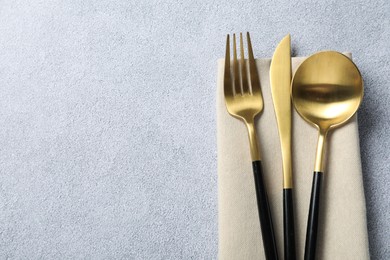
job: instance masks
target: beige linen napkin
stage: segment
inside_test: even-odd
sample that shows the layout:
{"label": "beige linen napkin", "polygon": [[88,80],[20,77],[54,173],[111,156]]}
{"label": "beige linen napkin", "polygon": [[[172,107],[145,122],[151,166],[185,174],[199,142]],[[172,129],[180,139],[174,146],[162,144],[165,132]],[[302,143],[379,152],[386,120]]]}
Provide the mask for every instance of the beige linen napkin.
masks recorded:
{"label": "beige linen napkin", "polygon": [[[230,116],[226,110],[223,93],[223,82],[224,60],[219,60],[218,65],[217,102],[218,181],[219,239],[219,259],[225,260],[232,259],[237,260],[264,259],[258,214],[247,130],[242,122]],[[345,125],[330,132],[327,145],[327,156],[321,202],[317,248],[318,259],[369,259],[365,201],[363,187],[357,121],[355,116]],[[257,127],[265,180],[269,197],[278,247],[279,258],[283,260],[282,169],[281,152],[269,81],[269,73],[270,59],[256,59],[264,102],[264,112],[257,118],[256,127]],[[317,138],[317,130],[305,122],[293,108],[293,150],[294,198],[297,259],[303,259],[307,219],[314,165],[314,161]],[[292,58],[293,73],[305,58]]]}

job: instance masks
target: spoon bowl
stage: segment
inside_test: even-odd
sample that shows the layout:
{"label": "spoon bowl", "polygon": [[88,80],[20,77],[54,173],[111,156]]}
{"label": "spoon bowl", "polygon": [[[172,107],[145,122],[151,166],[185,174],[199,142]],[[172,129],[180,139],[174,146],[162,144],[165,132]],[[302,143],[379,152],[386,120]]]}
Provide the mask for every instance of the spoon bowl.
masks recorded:
{"label": "spoon bowl", "polygon": [[296,72],[292,81],[292,96],[294,105],[298,113],[308,122],[323,130],[328,130],[329,128],[341,125],[353,116],[357,110],[361,102],[363,95],[363,83],[361,75],[355,64],[347,57],[340,53],[332,51],[325,51],[313,55],[306,59],[300,66]]}
{"label": "spoon bowl", "polygon": [[315,260],[320,197],[321,184],[324,170],[323,161],[327,134],[330,129],[341,125],[353,116],[357,110],[363,98],[363,81],[360,72],[354,63],[347,57],[340,53],[332,51],[324,51],[313,55],[306,59],[298,68],[292,80],[292,100],[295,108],[302,118],[318,128],[319,132],[315,163],[307,228],[304,260]]}

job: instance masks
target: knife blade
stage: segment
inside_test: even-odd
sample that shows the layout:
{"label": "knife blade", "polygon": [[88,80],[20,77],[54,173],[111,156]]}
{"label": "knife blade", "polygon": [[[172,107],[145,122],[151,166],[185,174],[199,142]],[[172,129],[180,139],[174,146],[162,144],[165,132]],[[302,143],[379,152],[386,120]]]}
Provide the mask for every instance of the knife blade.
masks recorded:
{"label": "knife blade", "polygon": [[283,189],[284,243],[284,252],[286,260],[296,259],[295,245],[294,218],[292,192],[293,187],[292,172],[291,143],[291,100],[290,96],[291,82],[291,39],[289,34],[283,38],[276,48],[270,66],[270,76],[271,90],[281,146],[282,158],[283,182]]}

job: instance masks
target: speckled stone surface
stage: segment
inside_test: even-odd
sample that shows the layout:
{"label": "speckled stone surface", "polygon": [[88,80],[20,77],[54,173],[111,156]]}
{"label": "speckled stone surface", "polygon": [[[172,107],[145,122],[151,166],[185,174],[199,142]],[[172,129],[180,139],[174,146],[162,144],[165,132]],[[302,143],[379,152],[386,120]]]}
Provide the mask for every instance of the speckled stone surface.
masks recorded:
{"label": "speckled stone surface", "polygon": [[0,0],[0,259],[217,259],[217,190],[215,89],[216,85],[217,59],[224,56],[225,33],[250,31],[256,57],[271,57],[275,46],[285,34],[291,33],[293,55],[304,56],[326,49],[351,52],[365,80],[365,96],[358,118],[367,210],[370,251],[372,259],[390,259],[389,170],[390,50],[390,2],[385,0],[373,1],[263,1],[91,1],[15,1]]}

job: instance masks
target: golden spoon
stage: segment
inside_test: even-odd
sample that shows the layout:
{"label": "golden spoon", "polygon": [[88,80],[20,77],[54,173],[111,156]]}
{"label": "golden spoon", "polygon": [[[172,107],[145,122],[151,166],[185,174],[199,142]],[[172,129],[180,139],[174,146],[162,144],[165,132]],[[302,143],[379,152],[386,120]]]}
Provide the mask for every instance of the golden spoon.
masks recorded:
{"label": "golden spoon", "polygon": [[304,260],[315,259],[320,195],[321,182],[323,177],[324,167],[324,158],[325,144],[328,131],[344,123],[354,115],[360,105],[363,95],[363,83],[361,75],[357,67],[349,58],[342,54],[334,51],[324,51],[313,55],[306,59],[298,68],[292,80],[292,98],[295,108],[302,118],[317,128],[319,132],[315,163],[307,228]]}

